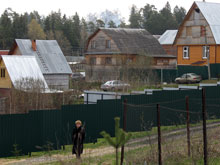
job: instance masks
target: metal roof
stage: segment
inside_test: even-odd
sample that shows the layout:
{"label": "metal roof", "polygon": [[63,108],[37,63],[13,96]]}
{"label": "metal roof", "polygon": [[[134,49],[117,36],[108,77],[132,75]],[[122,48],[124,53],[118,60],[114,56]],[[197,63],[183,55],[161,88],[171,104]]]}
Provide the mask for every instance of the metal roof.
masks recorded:
{"label": "metal roof", "polygon": [[20,56],[12,55],[14,56],[7,55],[3,55],[2,58],[8,72],[10,78],[15,88],[16,86],[18,81],[26,79],[40,80],[43,81],[45,89],[46,88],[48,88],[48,86],[46,82],[38,64],[35,57],[31,56]]}
{"label": "metal roof", "polygon": [[37,51],[33,51],[32,47],[32,43],[31,40],[27,39],[15,39],[16,42],[22,55],[24,55],[35,56],[42,72],[44,74],[71,74],[72,72],[70,66],[69,66],[65,57],[56,40],[36,40],[36,45]]}
{"label": "metal roof", "polygon": [[220,3],[216,3],[202,2],[195,2],[197,6],[200,10],[210,26],[211,29],[216,42],[216,44],[220,44]]}
{"label": "metal roof", "polygon": [[161,45],[172,45],[173,44],[178,31],[179,30],[166,30],[158,40],[159,41]]}

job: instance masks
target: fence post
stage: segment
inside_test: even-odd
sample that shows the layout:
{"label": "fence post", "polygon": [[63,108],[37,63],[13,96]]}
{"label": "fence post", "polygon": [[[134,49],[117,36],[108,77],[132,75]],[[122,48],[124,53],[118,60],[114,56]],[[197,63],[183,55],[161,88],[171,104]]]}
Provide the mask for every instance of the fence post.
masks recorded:
{"label": "fence post", "polygon": [[157,121],[158,135],[158,164],[161,165],[162,165],[162,161],[161,148],[161,136],[160,121],[160,106],[161,105],[157,104]]}
{"label": "fence post", "polygon": [[189,158],[191,154],[190,151],[190,123],[189,108],[189,98],[190,97],[186,96],[186,104],[187,118],[187,138],[188,152],[188,153]]}
{"label": "fence post", "polygon": [[205,96],[206,98],[205,88],[202,88],[202,109],[203,125],[203,141],[204,145],[203,143],[204,151],[204,165],[208,165],[208,158],[207,143],[207,135],[206,120],[206,114],[207,116],[206,111],[206,102],[205,98],[206,100]]}
{"label": "fence post", "polygon": [[[123,130],[126,131],[127,117],[127,99],[125,99],[123,103],[124,103],[123,114]],[[121,148],[121,163],[119,164],[123,165],[124,155],[124,144]]]}

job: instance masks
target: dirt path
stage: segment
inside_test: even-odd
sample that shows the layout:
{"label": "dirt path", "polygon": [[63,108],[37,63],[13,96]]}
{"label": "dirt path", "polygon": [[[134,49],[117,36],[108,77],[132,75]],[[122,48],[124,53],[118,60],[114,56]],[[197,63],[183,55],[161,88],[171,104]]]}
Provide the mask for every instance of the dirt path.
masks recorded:
{"label": "dirt path", "polygon": [[[61,161],[65,161],[70,160],[75,158],[75,155],[74,157],[71,153],[66,155],[60,154],[49,156],[34,157],[25,159],[18,160],[16,159],[13,160],[9,159],[0,159],[0,165],[34,165],[44,163],[56,162]],[[150,144],[151,143],[156,143],[157,141],[157,135],[152,135],[150,136],[131,140],[126,146],[126,150],[131,150],[144,147]],[[85,149],[82,158],[97,157],[105,155],[114,153],[114,148],[110,147],[99,147],[101,148],[93,149]],[[168,132],[162,133],[163,140],[171,140],[178,139],[184,136],[186,136],[186,129],[184,128]],[[198,132],[202,131],[202,126],[191,127],[191,135]],[[207,129],[215,128],[219,126],[220,126],[220,122],[216,123],[207,124]]]}

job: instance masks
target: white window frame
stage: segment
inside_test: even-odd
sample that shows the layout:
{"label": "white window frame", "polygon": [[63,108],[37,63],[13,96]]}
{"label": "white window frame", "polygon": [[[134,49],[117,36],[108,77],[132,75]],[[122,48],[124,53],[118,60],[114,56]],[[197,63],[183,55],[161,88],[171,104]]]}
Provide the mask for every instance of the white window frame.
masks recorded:
{"label": "white window frame", "polygon": [[[189,59],[190,57],[189,50],[189,46],[184,46],[183,49],[183,59]],[[186,47],[187,50],[185,50]]]}
{"label": "white window frame", "polygon": [[[207,59],[210,55],[210,46],[203,46],[203,53],[202,57],[203,59]],[[207,48],[208,48],[208,49],[207,50]],[[207,53],[206,54],[206,52],[207,52]]]}
{"label": "white window frame", "polygon": [[96,47],[96,42],[97,41],[93,40],[91,42],[91,49],[95,49]]}

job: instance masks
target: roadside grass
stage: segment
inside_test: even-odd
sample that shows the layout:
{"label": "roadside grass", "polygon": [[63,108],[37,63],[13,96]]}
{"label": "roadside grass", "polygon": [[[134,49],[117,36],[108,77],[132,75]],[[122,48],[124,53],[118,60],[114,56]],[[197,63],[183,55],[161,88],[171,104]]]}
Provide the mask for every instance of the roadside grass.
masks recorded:
{"label": "roadside grass", "polygon": [[[181,137],[177,139],[174,137],[170,139],[163,139],[162,135],[162,160],[163,164],[176,165],[191,165],[193,164],[200,165],[204,164],[203,159],[203,150],[202,131],[191,135],[191,156],[189,157],[187,153],[187,143],[186,136]],[[153,144],[143,145],[143,147],[135,148],[130,148],[126,147],[125,154],[125,164],[131,165],[129,164],[141,165],[145,164],[154,165],[158,165],[158,160],[157,143],[151,143]],[[219,127],[208,130],[208,161],[210,165],[215,165],[220,164],[220,140],[219,142],[220,134],[219,135],[220,128]],[[103,155],[95,157],[90,158],[86,157],[87,158],[82,158],[81,165],[88,165],[86,164],[95,165],[100,165],[98,164],[107,165],[113,165],[115,159],[114,154],[106,154],[108,155]],[[76,165],[77,163],[76,159],[65,161],[61,161],[49,163],[44,163],[40,165]]]}
{"label": "roadside grass", "polygon": [[[32,152],[32,157],[50,156],[53,155],[67,155],[71,153],[72,151],[72,145],[66,145],[65,148],[65,150],[56,150],[46,151],[48,150],[36,152]],[[134,139],[142,138],[148,136],[157,134],[157,127],[153,127],[152,129],[148,131],[136,132],[131,132],[132,136],[131,140]],[[108,144],[103,138],[99,138],[96,143],[88,143],[84,144],[84,148],[87,149],[96,149],[106,147],[108,146]],[[161,126],[161,130],[163,133],[175,130],[186,128],[186,125],[175,125],[173,126]],[[31,158],[27,155],[23,155],[25,156],[21,156],[15,157],[15,156],[4,158],[5,159],[15,159],[17,160]],[[211,120],[207,120],[207,123],[211,123],[220,122],[220,119],[215,119]],[[199,123],[189,125],[192,127],[198,126],[202,124],[200,121]]]}

